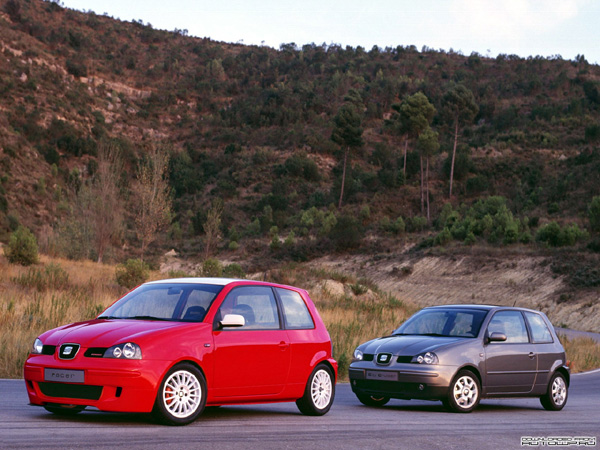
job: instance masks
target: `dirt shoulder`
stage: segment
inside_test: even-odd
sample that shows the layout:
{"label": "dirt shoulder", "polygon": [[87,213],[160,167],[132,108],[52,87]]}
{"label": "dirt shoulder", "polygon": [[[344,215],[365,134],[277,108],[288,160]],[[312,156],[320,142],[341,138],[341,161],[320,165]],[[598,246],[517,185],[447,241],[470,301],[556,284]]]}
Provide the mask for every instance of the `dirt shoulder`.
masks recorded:
{"label": "dirt shoulder", "polygon": [[370,256],[364,255],[347,256],[340,258],[329,256],[316,260],[311,263],[328,269],[351,274],[371,280],[384,290],[401,299],[415,303],[420,307],[439,304],[466,303],[478,303],[527,307],[540,310],[546,313],[555,326],[596,333],[600,332],[600,289],[574,289],[568,285],[564,275],[558,275],[552,270],[547,256],[523,255],[518,254],[497,256],[492,254],[427,255],[405,251],[394,254]]}

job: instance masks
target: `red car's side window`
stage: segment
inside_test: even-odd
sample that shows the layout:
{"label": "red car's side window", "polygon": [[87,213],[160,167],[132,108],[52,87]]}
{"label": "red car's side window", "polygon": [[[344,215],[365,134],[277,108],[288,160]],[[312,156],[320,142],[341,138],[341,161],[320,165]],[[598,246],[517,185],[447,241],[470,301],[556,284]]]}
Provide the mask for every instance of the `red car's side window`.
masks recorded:
{"label": "red car's side window", "polygon": [[314,329],[314,322],[306,305],[299,293],[286,289],[277,288],[276,289],[282,304],[286,329]]}
{"label": "red car's side window", "polygon": [[271,288],[263,286],[245,286],[234,289],[230,292],[220,307],[216,317],[223,317],[227,314],[235,314],[243,316],[245,320],[244,327],[234,328],[230,330],[273,330],[281,328],[276,300]]}

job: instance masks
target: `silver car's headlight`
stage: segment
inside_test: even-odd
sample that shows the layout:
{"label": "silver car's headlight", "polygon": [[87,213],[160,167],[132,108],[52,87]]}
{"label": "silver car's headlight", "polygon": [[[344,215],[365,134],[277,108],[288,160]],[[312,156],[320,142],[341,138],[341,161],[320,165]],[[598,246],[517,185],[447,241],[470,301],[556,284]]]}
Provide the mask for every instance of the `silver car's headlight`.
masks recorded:
{"label": "silver car's headlight", "polygon": [[438,364],[439,360],[436,354],[432,352],[426,352],[421,354],[414,356],[411,362],[413,363],[424,364]]}
{"label": "silver car's headlight", "polygon": [[142,354],[141,349],[136,343],[127,342],[127,343],[116,345],[109,348],[104,353],[103,357],[107,358],[126,359],[142,359]]}
{"label": "silver car's headlight", "polygon": [[38,338],[36,338],[32,347],[31,352],[33,354],[42,354],[43,349],[43,345],[42,341]]}
{"label": "silver car's headlight", "polygon": [[354,351],[353,356],[353,362],[356,361],[362,361],[363,359],[363,352],[361,351],[358,348]]}

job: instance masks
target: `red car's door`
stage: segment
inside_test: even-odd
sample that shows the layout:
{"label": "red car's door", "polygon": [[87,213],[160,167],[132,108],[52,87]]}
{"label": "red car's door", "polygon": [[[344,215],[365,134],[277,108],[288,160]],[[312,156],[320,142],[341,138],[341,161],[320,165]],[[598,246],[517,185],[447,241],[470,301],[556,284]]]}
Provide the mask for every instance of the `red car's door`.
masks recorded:
{"label": "red car's door", "polygon": [[224,398],[263,395],[274,395],[282,391],[288,379],[291,357],[290,344],[286,331],[282,328],[276,300],[271,288],[266,286],[243,286],[232,289],[220,307],[215,319],[216,323],[227,314],[238,314],[244,317],[245,323],[244,327],[217,329],[213,332],[214,354],[214,363],[212,391],[215,398]]}

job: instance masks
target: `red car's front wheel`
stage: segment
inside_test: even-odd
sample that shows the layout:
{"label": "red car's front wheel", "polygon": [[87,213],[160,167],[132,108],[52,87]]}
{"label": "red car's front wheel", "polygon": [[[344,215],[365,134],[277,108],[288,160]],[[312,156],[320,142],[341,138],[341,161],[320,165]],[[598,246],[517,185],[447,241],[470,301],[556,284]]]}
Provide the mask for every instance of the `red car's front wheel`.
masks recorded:
{"label": "red car's front wheel", "polygon": [[153,412],[163,422],[170,425],[185,425],[191,423],[203,412],[206,402],[206,382],[204,376],[198,368],[188,363],[183,363],[175,366],[167,372],[159,388]]}

